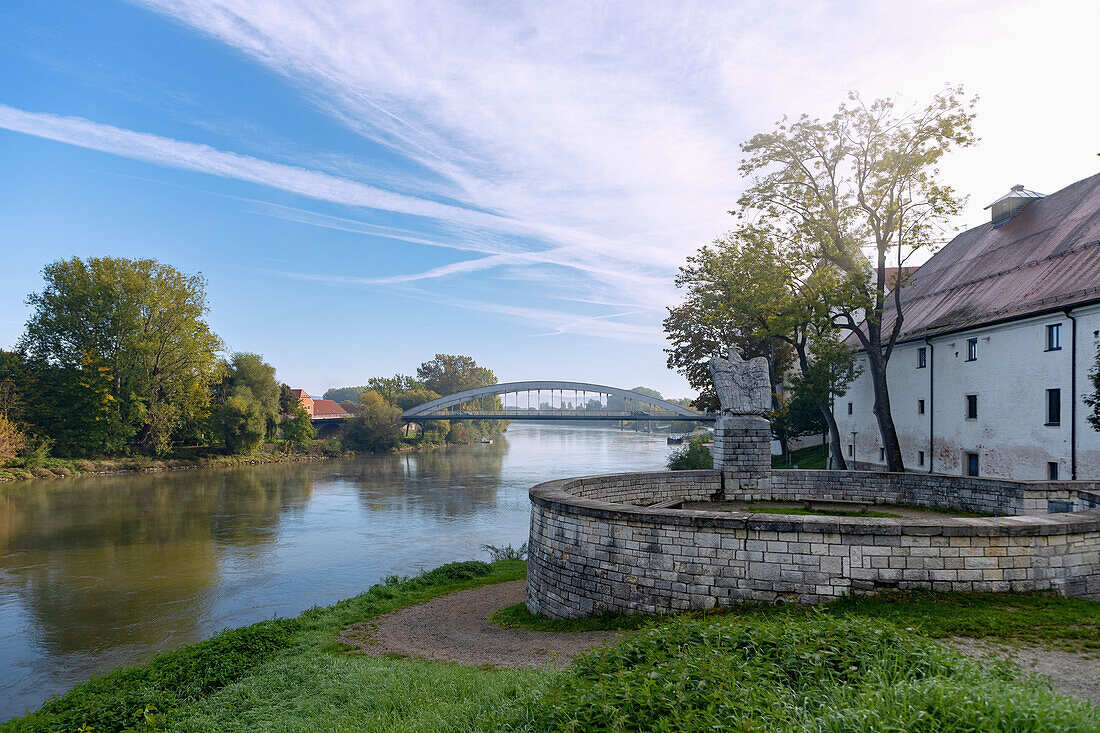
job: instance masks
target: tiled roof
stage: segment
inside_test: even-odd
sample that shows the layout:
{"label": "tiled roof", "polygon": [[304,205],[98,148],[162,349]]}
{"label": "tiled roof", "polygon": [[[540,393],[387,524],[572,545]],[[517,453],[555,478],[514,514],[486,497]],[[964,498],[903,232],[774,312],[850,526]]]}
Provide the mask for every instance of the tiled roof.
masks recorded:
{"label": "tiled roof", "polygon": [[333,400],[322,399],[314,400],[314,407],[313,414],[314,418],[337,416],[345,416],[350,414],[346,410]]}
{"label": "tiled roof", "polygon": [[[987,223],[959,234],[908,278],[901,291],[904,317],[902,340],[1014,318],[1100,299],[1100,174],[1077,182],[1044,198],[1034,200],[999,229]],[[894,320],[892,307],[884,315],[884,333],[888,333]]]}

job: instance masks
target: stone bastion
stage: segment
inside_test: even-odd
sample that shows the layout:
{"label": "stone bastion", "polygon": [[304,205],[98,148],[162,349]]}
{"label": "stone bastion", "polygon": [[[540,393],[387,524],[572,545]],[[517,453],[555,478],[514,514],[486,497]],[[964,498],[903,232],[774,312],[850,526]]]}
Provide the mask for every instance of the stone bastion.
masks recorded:
{"label": "stone bastion", "polygon": [[[816,603],[883,588],[971,591],[1047,591],[1100,601],[1100,484],[1093,482],[1021,482],[924,474],[845,471],[775,470],[763,466],[758,441],[739,423],[726,434],[719,430],[716,464],[734,465],[736,469],[623,474],[566,479],[540,484],[529,491],[532,504],[526,605],[532,612],[554,618],[574,618],[598,612],[657,613],[709,608],[745,601]],[[965,510],[990,515],[985,517],[868,518],[849,516],[773,514],[674,508],[679,502],[798,501],[807,500],[855,501]]]}

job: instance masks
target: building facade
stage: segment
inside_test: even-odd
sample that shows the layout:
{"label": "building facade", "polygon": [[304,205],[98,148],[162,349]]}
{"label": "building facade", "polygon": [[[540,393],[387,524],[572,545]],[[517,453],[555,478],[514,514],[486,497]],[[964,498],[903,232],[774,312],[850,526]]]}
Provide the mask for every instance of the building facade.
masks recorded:
{"label": "building facade", "polygon": [[[1084,401],[1094,390],[1088,375],[1095,367],[1100,335],[1100,176],[1092,176],[1045,198],[1019,187],[994,204],[991,222],[960,234],[912,275],[903,288],[903,332],[888,365],[891,409],[907,470],[1025,480],[1100,479],[1100,434],[1086,420],[1091,411]],[[835,407],[843,454],[857,467],[882,468],[885,464],[881,440],[872,409],[874,397],[866,357],[860,353],[856,362],[864,369]]]}

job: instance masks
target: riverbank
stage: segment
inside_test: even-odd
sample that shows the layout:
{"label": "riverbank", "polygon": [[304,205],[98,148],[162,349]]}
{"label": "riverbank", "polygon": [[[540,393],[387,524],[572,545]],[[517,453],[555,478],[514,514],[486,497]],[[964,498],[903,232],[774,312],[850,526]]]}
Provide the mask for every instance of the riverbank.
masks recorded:
{"label": "riverbank", "polygon": [[88,476],[173,471],[319,460],[354,455],[330,441],[316,441],[315,445],[304,451],[287,451],[279,444],[266,444],[253,453],[234,455],[217,455],[159,458],[142,456],[102,459],[82,459],[46,458],[33,467],[12,466],[0,467],[0,482],[34,479],[65,478]]}
{"label": "riverbank", "polygon": [[[471,731],[770,729],[801,730],[876,730],[1094,731],[1100,725],[1100,708],[1052,693],[1043,679],[1024,676],[1016,666],[968,660],[931,640],[963,637],[1010,644],[1020,641],[1079,652],[1090,650],[1100,636],[1100,604],[1039,595],[887,594],[873,598],[853,598],[818,608],[748,606],[723,612],[652,619],[562,671],[477,666],[364,654],[340,640],[355,630],[358,646],[370,645],[373,626],[382,616],[453,593],[525,577],[525,562],[452,563],[413,579],[391,578],[346,601],[310,610],[293,619],[273,619],[161,654],[146,666],[126,667],[80,685],[0,730],[274,730]],[[570,621],[548,632],[544,621],[525,617],[521,607],[493,617],[511,627],[529,626],[548,634],[570,634]],[[620,618],[597,619],[578,626],[624,629]],[[441,628],[462,609],[436,610]]]}

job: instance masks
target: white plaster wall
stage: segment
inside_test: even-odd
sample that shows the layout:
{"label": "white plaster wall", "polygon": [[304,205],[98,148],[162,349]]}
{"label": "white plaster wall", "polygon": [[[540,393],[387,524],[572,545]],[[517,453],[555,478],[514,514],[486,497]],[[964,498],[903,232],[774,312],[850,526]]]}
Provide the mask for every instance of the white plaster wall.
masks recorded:
{"label": "white plaster wall", "polygon": [[[907,469],[960,475],[965,472],[965,453],[978,452],[981,476],[1022,480],[1046,480],[1049,461],[1059,462],[1059,479],[1070,479],[1072,322],[1062,313],[930,338],[929,343],[915,342],[897,345],[888,368],[892,412]],[[1088,375],[1093,366],[1100,334],[1100,305],[1073,310],[1077,323],[1077,463],[1079,480],[1100,478],[1100,435],[1086,422],[1089,411],[1082,398],[1093,390]],[[864,372],[836,404],[837,420],[845,456],[855,430],[854,460],[879,465],[881,442],[872,410],[873,394],[870,377]],[[1061,389],[1062,409],[1060,426],[1046,426],[1046,389]],[[1062,323],[1062,350],[1046,352],[1046,325]],[[978,394],[978,419],[969,421],[964,415],[966,394]],[[967,362],[967,340],[978,338],[977,361]],[[917,349],[928,346],[928,368],[918,369]],[[930,419],[934,418],[935,442],[930,444]],[[918,415],[919,399],[925,399],[925,415]],[[929,384],[934,369],[934,399],[930,397]],[[919,465],[919,451],[925,451],[924,466]],[[852,402],[853,415],[847,415],[847,403]]]}

